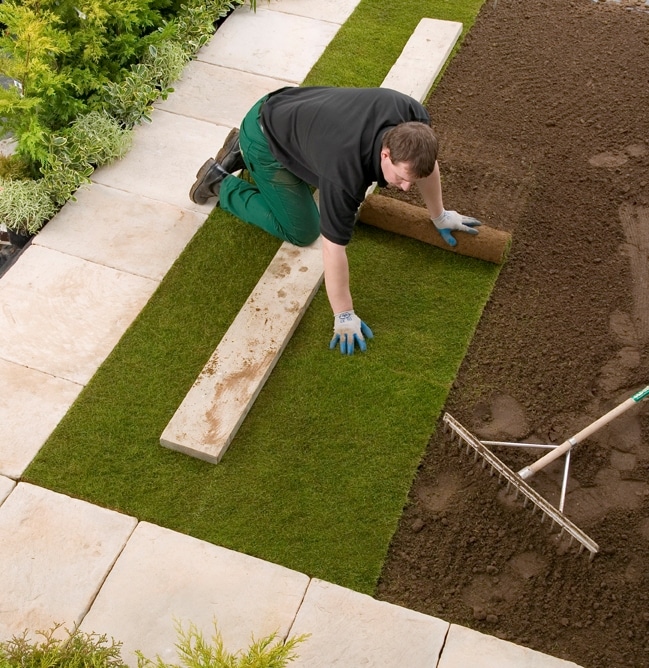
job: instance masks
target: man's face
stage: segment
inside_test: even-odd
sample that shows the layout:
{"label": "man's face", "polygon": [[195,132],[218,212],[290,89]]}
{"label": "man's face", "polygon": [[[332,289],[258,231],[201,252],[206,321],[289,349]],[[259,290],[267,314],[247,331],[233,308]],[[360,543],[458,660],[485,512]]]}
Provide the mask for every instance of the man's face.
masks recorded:
{"label": "man's face", "polygon": [[390,150],[385,148],[381,152],[381,169],[385,179],[388,184],[399,188],[406,192],[417,179],[412,176],[409,164],[404,162],[393,163],[390,157]]}

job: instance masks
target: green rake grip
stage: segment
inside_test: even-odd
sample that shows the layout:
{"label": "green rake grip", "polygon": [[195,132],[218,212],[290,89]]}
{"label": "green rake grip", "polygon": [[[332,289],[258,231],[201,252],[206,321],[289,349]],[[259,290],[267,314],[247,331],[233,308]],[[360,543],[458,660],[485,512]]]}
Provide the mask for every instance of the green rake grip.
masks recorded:
{"label": "green rake grip", "polygon": [[649,397],[649,385],[642,390],[639,391],[639,392],[632,396],[632,399],[636,402],[638,402],[648,397]]}

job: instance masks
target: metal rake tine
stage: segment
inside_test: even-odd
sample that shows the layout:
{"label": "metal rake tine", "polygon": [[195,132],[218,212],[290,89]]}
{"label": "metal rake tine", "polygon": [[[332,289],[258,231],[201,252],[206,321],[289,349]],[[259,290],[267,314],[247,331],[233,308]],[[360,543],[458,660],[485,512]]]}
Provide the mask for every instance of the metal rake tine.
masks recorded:
{"label": "metal rake tine", "polygon": [[[554,532],[554,526],[558,525],[560,538],[567,532],[570,536],[570,546],[576,540],[591,553],[591,560],[599,549],[598,545],[576,526],[563,514],[562,509],[558,510],[527,483],[524,479],[527,477],[513,471],[483,444],[453,418],[448,414],[444,414],[444,420],[467,446],[467,453],[469,447],[474,449],[474,462],[479,454],[482,459],[482,469],[490,465],[490,475],[497,471],[499,475],[499,482],[504,476],[507,482],[507,493],[514,487],[514,500],[518,499],[519,493],[523,493],[523,507],[527,507],[528,502],[532,502],[532,513],[538,508],[542,511],[541,523],[547,515],[551,520],[550,532]],[[639,393],[634,399],[644,398],[645,394],[649,393],[649,386],[643,393]]]}

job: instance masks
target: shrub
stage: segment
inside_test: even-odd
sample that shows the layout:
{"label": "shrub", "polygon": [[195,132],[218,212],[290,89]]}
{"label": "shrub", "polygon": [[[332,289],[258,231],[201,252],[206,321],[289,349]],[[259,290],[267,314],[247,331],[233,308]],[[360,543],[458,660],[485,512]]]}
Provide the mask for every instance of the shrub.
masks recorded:
{"label": "shrub", "polygon": [[[173,91],[170,85],[180,76],[185,65],[215,30],[215,23],[245,0],[184,0],[125,0],[0,0],[0,63],[0,71],[16,84],[0,90],[0,134],[11,134],[17,141],[16,154],[23,162],[17,174],[13,169],[19,162],[0,164],[0,174],[12,178],[16,183],[0,193],[0,209],[5,210],[11,205],[5,195],[15,196],[22,203],[6,224],[15,230],[20,227],[34,231],[47,222],[40,219],[52,204],[63,206],[81,185],[87,184],[94,168],[124,155],[132,139],[130,132],[135,125],[150,118],[153,102]],[[41,176],[42,185],[30,187],[37,198],[33,205],[27,205],[28,186],[15,176]],[[17,218],[22,212],[30,218],[21,223]],[[251,8],[256,9],[256,0],[251,0]],[[49,205],[44,195],[49,192]]]}
{"label": "shrub", "polygon": [[[258,641],[253,640],[247,651],[233,654],[225,650],[222,637],[215,624],[211,643],[206,642],[201,632],[192,623],[186,633],[178,623],[176,627],[179,640],[176,645],[181,663],[186,668],[283,668],[297,657],[294,651],[295,646],[306,639],[307,635],[291,638],[283,643],[277,642],[277,634],[274,633]],[[146,658],[138,651],[138,668],[182,668],[177,664],[171,664],[164,661],[158,656],[154,662]]]}
{"label": "shrub", "polygon": [[[28,640],[27,631],[21,636],[15,636],[9,641],[0,642],[0,668],[128,668],[121,656],[121,644],[112,639],[108,642],[107,636],[94,633],[85,633],[77,629],[71,632],[66,629],[67,637],[59,638],[54,636],[62,625],[58,624],[48,631],[40,631],[35,635],[43,637],[41,642]],[[277,641],[276,633],[258,641],[253,641],[247,650],[232,654],[224,650],[222,638],[216,626],[212,644],[205,641],[203,636],[192,623],[187,633],[181,626],[177,624],[178,641],[176,645],[182,665],[188,668],[283,668],[297,657],[294,651],[296,645],[308,636],[292,638],[283,643]],[[159,656],[152,662],[138,652],[138,668],[180,668],[174,664],[165,663]]]}
{"label": "shrub", "polygon": [[113,641],[109,644],[106,635],[87,634],[76,629],[71,632],[66,630],[67,638],[56,638],[55,634],[62,625],[58,624],[48,631],[39,631],[36,635],[44,638],[40,642],[28,640],[26,631],[21,637],[14,636],[11,640],[0,643],[0,668],[129,668],[121,659],[120,652],[121,644]]}
{"label": "shrub", "polygon": [[50,196],[47,186],[43,180],[8,180],[0,177],[0,221],[10,230],[22,235],[33,235],[53,216],[57,208]]}
{"label": "shrub", "polygon": [[117,120],[104,111],[92,111],[78,117],[62,134],[66,141],[62,146],[68,153],[70,164],[83,167],[88,164],[98,166],[109,163],[124,156],[132,145],[133,134],[132,129],[127,129],[121,126]]}
{"label": "shrub", "polygon": [[0,154],[0,177],[8,179],[23,179],[31,177],[28,163],[22,158],[14,154],[8,155]]}

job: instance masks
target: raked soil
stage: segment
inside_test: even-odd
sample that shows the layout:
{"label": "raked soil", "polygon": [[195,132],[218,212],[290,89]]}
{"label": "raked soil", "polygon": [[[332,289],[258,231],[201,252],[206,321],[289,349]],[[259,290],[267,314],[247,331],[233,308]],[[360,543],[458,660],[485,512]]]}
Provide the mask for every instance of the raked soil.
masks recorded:
{"label": "raked soil", "polygon": [[[649,383],[649,8],[643,0],[598,3],[591,0],[486,0],[478,19],[430,99],[429,108],[439,139],[445,205],[514,234],[510,251],[444,409],[482,440],[559,444]],[[491,477],[450,443],[440,421],[424,456],[377,587],[376,596],[591,668],[649,667],[649,401],[642,402],[573,449],[564,513],[600,546],[592,561],[562,540]],[[559,461],[538,473],[530,482],[550,501],[557,505],[564,462]],[[496,452],[515,472],[541,455],[535,451],[499,448]],[[400,198],[421,205],[415,193]]]}

